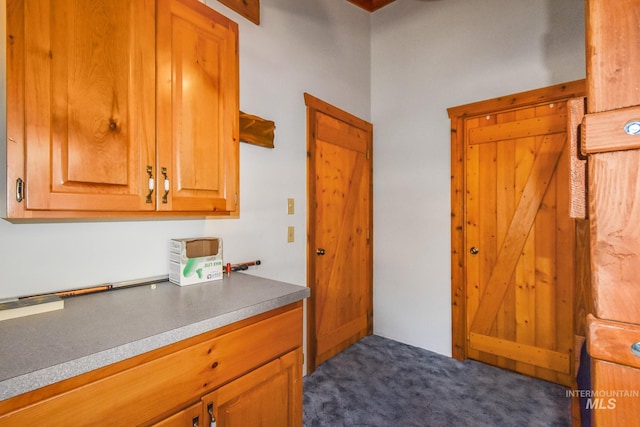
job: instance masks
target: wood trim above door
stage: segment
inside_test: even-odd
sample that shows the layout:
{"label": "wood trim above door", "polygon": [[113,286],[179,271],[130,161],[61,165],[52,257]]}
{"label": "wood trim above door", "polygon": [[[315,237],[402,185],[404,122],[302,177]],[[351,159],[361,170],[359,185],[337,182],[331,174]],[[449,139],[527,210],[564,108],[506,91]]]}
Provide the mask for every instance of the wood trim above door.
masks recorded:
{"label": "wood trim above door", "polygon": [[586,96],[586,80],[578,80],[570,82],[459,106],[447,109],[451,122],[451,271],[452,275],[451,288],[452,320],[452,356],[459,361],[467,358],[467,334],[465,318],[466,309],[465,274],[465,196],[466,187],[465,178],[464,121],[466,117],[499,112],[504,110],[521,108],[547,102]]}

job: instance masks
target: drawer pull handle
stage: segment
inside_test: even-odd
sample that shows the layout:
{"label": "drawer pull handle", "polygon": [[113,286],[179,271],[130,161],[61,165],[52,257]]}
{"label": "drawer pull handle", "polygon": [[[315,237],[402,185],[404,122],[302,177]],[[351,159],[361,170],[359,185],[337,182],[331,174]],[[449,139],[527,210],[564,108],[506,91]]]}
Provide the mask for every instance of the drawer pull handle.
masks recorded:
{"label": "drawer pull handle", "polygon": [[213,402],[209,402],[207,406],[207,411],[209,415],[210,423],[210,427],[216,427],[216,420],[214,414],[214,406]]}
{"label": "drawer pull handle", "polygon": [[20,178],[19,177],[16,181],[16,201],[19,203],[23,201],[24,199],[24,181]]}
{"label": "drawer pull handle", "polygon": [[634,355],[638,357],[640,357],[640,342],[637,342],[631,345],[631,350]]}
{"label": "drawer pull handle", "polygon": [[146,203],[152,203],[152,195],[154,190],[155,182],[154,184],[153,172],[153,167],[148,165],[146,168],[146,172],[148,175],[148,189],[149,191],[146,197]]}
{"label": "drawer pull handle", "polygon": [[164,177],[164,191],[165,191],[162,197],[162,203],[168,203],[168,195],[170,187],[170,182],[167,173],[167,168],[163,167],[162,166],[161,171],[161,172]]}

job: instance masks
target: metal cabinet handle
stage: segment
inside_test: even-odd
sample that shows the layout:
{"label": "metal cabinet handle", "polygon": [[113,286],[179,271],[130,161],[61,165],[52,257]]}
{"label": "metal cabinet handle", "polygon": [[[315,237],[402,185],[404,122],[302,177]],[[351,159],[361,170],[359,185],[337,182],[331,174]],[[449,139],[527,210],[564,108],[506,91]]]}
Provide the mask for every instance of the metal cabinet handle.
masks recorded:
{"label": "metal cabinet handle", "polygon": [[479,249],[476,247],[471,247],[470,250],[470,254],[475,255],[479,253]]}
{"label": "metal cabinet handle", "polygon": [[168,195],[170,187],[170,182],[168,178],[167,172],[167,168],[162,166],[161,171],[161,172],[164,177],[164,191],[165,191],[162,197],[162,203],[167,203],[168,201]]}
{"label": "metal cabinet handle", "polygon": [[146,172],[148,175],[148,189],[149,191],[146,197],[146,203],[152,203],[152,196],[154,189],[155,185],[153,175],[153,167],[151,166],[147,166],[146,168]]}
{"label": "metal cabinet handle", "polygon": [[207,411],[209,415],[210,425],[210,427],[216,427],[216,420],[214,414],[214,406],[213,402],[209,402],[207,406]]}
{"label": "metal cabinet handle", "polygon": [[316,250],[316,254],[321,256],[325,255],[326,252],[325,249],[321,248],[319,248]]}

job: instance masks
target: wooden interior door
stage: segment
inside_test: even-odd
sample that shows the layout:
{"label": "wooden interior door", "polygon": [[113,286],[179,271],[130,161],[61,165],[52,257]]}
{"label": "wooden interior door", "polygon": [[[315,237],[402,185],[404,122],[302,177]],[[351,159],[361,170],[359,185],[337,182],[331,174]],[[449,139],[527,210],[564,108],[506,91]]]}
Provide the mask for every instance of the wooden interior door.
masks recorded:
{"label": "wooden interior door", "polygon": [[308,301],[308,371],[312,372],[315,367],[364,336],[372,333],[372,155],[372,125],[305,93],[308,116],[308,180],[309,186],[308,215],[308,281],[312,295]]}
{"label": "wooden interior door", "polygon": [[467,118],[464,123],[466,162],[466,315],[469,357],[488,363],[544,379],[571,385],[571,369],[570,356],[573,346],[574,220],[569,217],[569,173],[566,102],[554,102],[513,110]]}

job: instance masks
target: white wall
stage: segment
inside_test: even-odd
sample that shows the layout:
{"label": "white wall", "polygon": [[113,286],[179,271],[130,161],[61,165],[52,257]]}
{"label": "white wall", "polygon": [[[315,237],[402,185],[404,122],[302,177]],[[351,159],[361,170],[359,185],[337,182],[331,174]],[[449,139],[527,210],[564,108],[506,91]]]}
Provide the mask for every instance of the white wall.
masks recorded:
{"label": "white wall", "polygon": [[584,43],[584,0],[399,0],[372,14],[372,119],[374,126],[374,214],[375,227],[374,328],[375,333],[447,355],[451,355],[450,264],[450,148],[449,121],[446,108],[585,77]]}
{"label": "white wall", "polygon": [[[302,94],[306,91],[368,120],[370,113],[370,18],[368,14],[343,0],[262,0],[262,23],[257,27],[214,0],[206,0],[207,4],[238,22],[240,29],[240,70],[241,109],[248,113],[260,115],[276,122],[275,150],[241,144],[241,218],[224,220],[171,220],[16,224],[0,219],[0,299],[22,295],[88,286],[103,283],[168,274],[167,240],[173,237],[209,235],[223,237],[225,261],[231,263],[260,259],[263,265],[251,271],[255,274],[302,285],[306,285],[306,113]],[[286,229],[290,224],[296,227],[296,243],[286,244]],[[290,196],[296,199],[296,215],[287,215],[287,200]],[[0,105],[0,133],[5,136],[4,101]],[[0,73],[4,68],[5,48],[3,36],[0,57]]]}
{"label": "white wall", "polygon": [[[18,224],[0,220],[0,298],[167,274],[166,242],[169,238],[205,235],[222,236],[225,244],[225,261],[264,260],[254,274],[306,285],[305,243],[306,213],[306,121],[303,97],[305,91],[374,123],[374,332],[444,354],[450,354],[449,123],[445,108],[584,77],[584,0],[399,0],[370,15],[344,0],[262,0],[262,24],[257,27],[213,0],[205,2],[240,23],[241,109],[276,121],[275,150],[241,144],[241,218],[237,220],[177,220]],[[286,244],[286,226],[296,226],[296,243]],[[296,215],[286,215],[286,198],[296,199]],[[0,133],[4,134],[5,120],[1,120]],[[5,61],[3,44],[0,61]]]}

